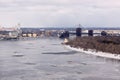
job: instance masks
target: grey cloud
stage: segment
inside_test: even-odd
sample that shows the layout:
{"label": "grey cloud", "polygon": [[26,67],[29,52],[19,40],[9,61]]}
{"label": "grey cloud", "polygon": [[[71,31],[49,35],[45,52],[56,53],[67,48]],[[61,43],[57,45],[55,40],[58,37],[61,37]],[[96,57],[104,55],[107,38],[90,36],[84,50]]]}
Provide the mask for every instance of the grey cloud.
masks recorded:
{"label": "grey cloud", "polygon": [[[0,0],[0,14],[1,20],[0,18],[1,25],[3,22],[3,24],[20,22],[25,26],[73,26],[80,23],[85,26],[115,26],[120,25],[119,22],[119,16],[120,10],[119,12],[120,5],[120,1],[118,0],[81,0]],[[116,16],[114,15],[115,13],[116,15]],[[8,21],[11,20],[10,22]],[[117,21],[114,21],[115,20]]]}

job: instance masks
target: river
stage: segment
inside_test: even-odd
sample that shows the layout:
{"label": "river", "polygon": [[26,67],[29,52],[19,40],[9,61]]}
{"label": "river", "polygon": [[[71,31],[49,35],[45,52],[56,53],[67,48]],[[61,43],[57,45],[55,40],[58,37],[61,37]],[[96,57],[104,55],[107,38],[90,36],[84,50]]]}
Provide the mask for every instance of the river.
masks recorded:
{"label": "river", "polygon": [[43,38],[39,39],[24,39],[16,41],[0,41],[0,80],[120,80],[120,61],[106,58],[99,57],[92,55],[85,54],[80,52],[76,52],[66,48],[65,46],[61,45],[62,40],[55,38]]}

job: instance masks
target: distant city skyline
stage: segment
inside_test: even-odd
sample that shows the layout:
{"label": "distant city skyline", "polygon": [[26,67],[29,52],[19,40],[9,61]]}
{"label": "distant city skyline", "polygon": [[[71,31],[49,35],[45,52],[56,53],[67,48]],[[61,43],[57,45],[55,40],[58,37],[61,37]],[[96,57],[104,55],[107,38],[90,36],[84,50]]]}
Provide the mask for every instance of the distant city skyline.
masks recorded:
{"label": "distant city skyline", "polygon": [[120,29],[120,0],[43,0],[45,1],[41,0],[0,0],[0,26],[5,27],[10,27],[14,26],[19,23],[21,24],[21,27],[73,27],[79,25],[77,24],[81,24],[84,27],[119,27]]}

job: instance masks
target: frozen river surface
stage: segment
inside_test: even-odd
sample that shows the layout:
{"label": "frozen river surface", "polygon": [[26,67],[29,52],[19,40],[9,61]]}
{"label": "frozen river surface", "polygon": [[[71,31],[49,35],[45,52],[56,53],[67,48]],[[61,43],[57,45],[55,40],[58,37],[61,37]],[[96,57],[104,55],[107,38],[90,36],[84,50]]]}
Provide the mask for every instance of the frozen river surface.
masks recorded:
{"label": "frozen river surface", "polygon": [[97,57],[93,55],[90,55],[78,52],[72,51],[66,48],[62,45],[61,44],[62,40],[49,38],[50,39],[45,39],[29,40],[9,41],[0,41],[0,80],[120,80],[120,61],[116,60],[109,59],[105,58]]}

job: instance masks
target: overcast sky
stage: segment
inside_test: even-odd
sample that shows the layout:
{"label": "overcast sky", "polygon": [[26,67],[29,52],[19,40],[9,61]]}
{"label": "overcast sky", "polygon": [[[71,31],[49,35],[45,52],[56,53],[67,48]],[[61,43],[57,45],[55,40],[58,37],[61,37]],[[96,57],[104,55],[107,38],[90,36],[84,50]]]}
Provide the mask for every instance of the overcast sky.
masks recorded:
{"label": "overcast sky", "polygon": [[18,23],[20,23],[22,27],[72,27],[77,25],[80,24],[85,27],[108,27],[120,27],[120,0],[0,0],[0,24],[1,26],[10,27],[15,25]]}

